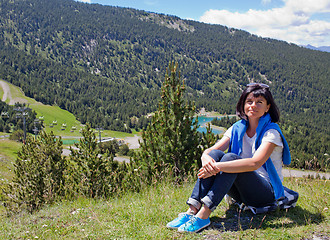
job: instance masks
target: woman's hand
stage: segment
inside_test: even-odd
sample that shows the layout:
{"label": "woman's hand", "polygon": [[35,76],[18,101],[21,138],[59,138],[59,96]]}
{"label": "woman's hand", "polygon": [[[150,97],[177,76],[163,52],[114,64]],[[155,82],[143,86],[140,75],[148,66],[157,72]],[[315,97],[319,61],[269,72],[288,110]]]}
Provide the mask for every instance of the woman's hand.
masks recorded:
{"label": "woman's hand", "polygon": [[202,167],[211,163],[215,163],[216,161],[210,156],[208,154],[209,151],[205,151],[202,155],[201,159],[202,163]]}
{"label": "woman's hand", "polygon": [[202,155],[201,159],[202,163],[202,167],[199,171],[198,176],[200,178],[207,178],[217,174],[219,171],[220,173],[220,168],[216,166],[219,165],[209,154],[212,150],[216,149],[219,150],[224,151],[228,148],[230,140],[231,139],[226,136],[223,136],[221,140],[216,143],[215,145],[210,148],[206,149]]}
{"label": "woman's hand", "polygon": [[215,175],[220,171],[219,167],[218,167],[216,162],[211,158],[214,161],[209,161],[209,162],[204,164],[202,168],[199,170],[198,174],[197,174],[199,178],[207,178]]}

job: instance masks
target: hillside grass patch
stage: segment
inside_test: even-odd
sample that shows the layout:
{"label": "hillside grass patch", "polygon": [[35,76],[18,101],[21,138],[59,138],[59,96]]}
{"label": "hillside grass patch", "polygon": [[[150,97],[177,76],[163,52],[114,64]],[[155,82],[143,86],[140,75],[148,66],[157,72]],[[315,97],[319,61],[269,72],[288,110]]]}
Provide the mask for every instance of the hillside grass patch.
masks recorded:
{"label": "hillside grass patch", "polygon": [[[11,96],[12,98],[24,103],[28,104],[29,107],[37,113],[37,118],[40,118],[44,120],[45,131],[48,132],[53,131],[55,135],[59,135],[65,137],[71,137],[71,139],[80,138],[81,136],[80,131],[84,125],[79,122],[73,114],[56,106],[46,105],[36,101],[35,99],[25,96],[25,95],[20,88],[10,83],[5,81],[9,85]],[[102,130],[101,137],[112,137],[122,139],[126,137],[131,137],[138,133],[134,130],[130,133],[126,133],[122,132],[107,130]],[[0,95],[2,99],[3,94],[3,90],[0,86]],[[9,102],[9,98],[6,101],[7,105]],[[98,133],[95,129],[95,132],[98,137]]]}
{"label": "hillside grass patch", "polygon": [[166,223],[176,217],[178,213],[187,210],[185,202],[193,187],[193,183],[187,182],[180,186],[174,186],[169,183],[160,183],[155,186],[151,186],[139,193],[128,193],[106,200],[100,200],[80,198],[75,201],[64,201],[50,206],[46,206],[33,215],[25,213],[10,217],[3,216],[0,222],[0,235],[7,239],[133,239],[272,239],[299,239],[329,236],[329,212],[328,208],[330,184],[328,180],[316,180],[292,178],[285,178],[285,185],[299,192],[300,196],[296,209],[283,210],[267,214],[255,215],[249,212],[240,212],[234,207],[230,207],[223,201],[211,216],[212,225],[202,232],[195,234],[181,234],[174,230],[166,229]]}
{"label": "hillside grass patch", "polygon": [[7,83],[9,86],[12,99],[17,99],[24,102],[28,103],[32,103],[36,101],[35,100],[26,96],[25,95],[22,90],[18,87],[8,82]]}
{"label": "hillside grass patch", "polygon": [[70,136],[75,136],[79,135],[79,131],[81,128],[81,123],[76,120],[75,116],[71,113],[62,109],[57,106],[44,105],[39,103],[35,103],[30,105],[31,108],[37,112],[37,118],[44,118],[44,124],[46,132],[54,131],[55,135]]}
{"label": "hillside grass patch", "polygon": [[17,156],[17,152],[21,149],[22,143],[17,142],[6,139],[0,139],[0,179],[4,179],[8,180],[12,179],[13,175],[13,171],[14,167],[13,164]]}

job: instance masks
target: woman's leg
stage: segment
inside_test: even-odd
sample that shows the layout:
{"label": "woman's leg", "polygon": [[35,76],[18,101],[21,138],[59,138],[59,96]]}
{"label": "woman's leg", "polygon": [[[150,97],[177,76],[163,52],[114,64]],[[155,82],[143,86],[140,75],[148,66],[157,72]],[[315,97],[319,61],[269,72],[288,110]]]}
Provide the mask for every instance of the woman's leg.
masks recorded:
{"label": "woman's leg", "polygon": [[[198,179],[192,192],[192,194],[190,198],[189,198],[187,202],[189,206],[189,208],[186,213],[180,213],[178,217],[167,224],[167,228],[176,229],[180,227],[182,225],[186,223],[200,210],[201,206],[201,198],[205,196],[208,192],[211,187],[212,187],[213,183],[215,177],[214,176],[206,179]],[[222,151],[218,150],[212,150],[209,155],[216,161],[220,161],[223,156],[225,155]]]}
{"label": "woman's leg", "polygon": [[[217,175],[204,179],[198,179],[192,194],[191,198],[189,198],[187,202],[190,206],[188,212],[198,213],[194,216],[192,216],[190,220],[181,225],[178,229],[179,232],[196,232],[207,227],[211,224],[209,217],[212,212],[207,204],[203,200],[211,193],[214,186],[219,184],[219,177],[223,173],[218,173]],[[236,159],[240,157],[236,155],[234,156],[230,154],[225,154],[218,150],[214,150],[209,153],[211,157],[217,161],[229,158]],[[222,184],[220,180],[220,185]],[[219,202],[222,200],[220,198]],[[204,203],[204,205],[201,204]]]}
{"label": "woman's leg", "polygon": [[[273,189],[269,181],[259,175],[254,171],[250,172],[238,173],[227,173],[221,172],[217,174],[212,186],[207,194],[201,201],[205,205],[212,211],[217,207],[223,198],[227,193],[233,197],[237,200],[245,203],[245,204],[257,207],[261,206],[265,206],[274,202],[275,201]],[[227,153],[221,160],[222,162],[226,161],[230,161],[241,158],[235,154]]]}
{"label": "woman's leg", "polygon": [[[197,212],[201,207],[201,199],[206,196],[213,184],[216,177],[217,176],[213,176],[205,179],[200,179],[198,178],[193,190],[191,196],[188,200],[187,203],[190,207],[190,211],[194,214],[198,213]],[[225,154],[222,151],[218,150],[213,150],[208,154],[217,162],[219,162]]]}
{"label": "woman's leg", "polygon": [[[214,177],[212,186],[209,189],[209,190],[206,195],[202,197],[201,201],[204,205],[204,209],[200,209],[202,210],[200,214],[201,214],[202,212],[203,218],[211,213],[220,203],[224,197],[233,186],[236,178],[237,177],[237,173],[228,173],[220,172]],[[241,157],[235,154],[231,153],[227,153],[221,158],[221,162],[234,161],[232,160],[240,159]],[[206,213],[204,215],[203,212],[204,212]]]}
{"label": "woman's leg", "polygon": [[273,189],[271,183],[266,179],[262,177],[255,172],[246,172],[238,174],[233,186],[229,191],[228,195],[232,197],[239,202],[243,203],[247,205],[257,207],[261,207],[266,206],[271,204],[275,202],[275,197]]}
{"label": "woman's leg", "polygon": [[[196,216],[202,219],[207,219],[210,215],[220,203],[226,193],[227,189],[228,191],[227,194],[234,198],[237,202],[244,203],[250,206],[259,207],[266,206],[274,203],[275,199],[273,189],[270,183],[265,179],[254,172],[248,172],[244,173],[230,174],[230,177],[224,178],[227,182],[222,181],[224,184],[221,186],[217,185],[217,180],[214,185],[219,187],[212,187],[207,195],[200,201],[204,204],[198,212]],[[228,190],[231,181],[236,174],[236,178],[233,183],[231,188]],[[229,174],[223,173],[221,175],[225,176]]]}
{"label": "woman's leg", "polygon": [[[193,197],[195,192],[197,199],[195,199],[201,206],[202,205],[200,209],[191,205],[190,206],[190,210],[198,211],[197,214],[188,221],[181,225],[178,229],[179,232],[196,232],[210,225],[210,221],[209,217],[211,213],[218,205],[226,194],[231,191],[236,193],[246,204],[253,206],[266,205],[273,202],[275,200],[273,190],[271,184],[265,179],[254,172],[236,173],[228,173],[220,172],[211,180],[206,182],[202,179],[197,181],[192,196]],[[221,156],[221,161],[231,161],[240,158],[238,155],[230,153]],[[206,188],[210,189],[209,190],[206,195],[202,197]],[[190,204],[191,197],[186,203]],[[203,186],[205,190],[201,190]]]}

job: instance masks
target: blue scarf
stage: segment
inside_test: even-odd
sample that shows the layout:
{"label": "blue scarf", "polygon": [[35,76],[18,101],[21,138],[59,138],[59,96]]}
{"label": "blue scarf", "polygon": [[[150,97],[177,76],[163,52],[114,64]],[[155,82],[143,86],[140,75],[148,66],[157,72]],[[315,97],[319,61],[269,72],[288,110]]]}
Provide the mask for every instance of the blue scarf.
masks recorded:
{"label": "blue scarf", "polygon": [[[271,118],[269,114],[266,114],[259,119],[258,128],[257,126],[256,132],[257,136],[256,137],[255,148],[257,149],[261,144],[264,133],[270,129],[274,129],[278,131],[282,138],[284,148],[283,149],[283,156],[282,160],[285,165],[289,165],[291,162],[291,157],[288,144],[283,135],[279,127],[276,123],[271,122]],[[248,127],[248,121],[242,119],[234,124],[232,130],[230,142],[229,151],[238,155],[240,155],[242,151],[242,147],[243,137]],[[263,164],[263,165],[269,176],[272,185],[274,190],[276,200],[284,197],[284,191],[282,183],[278,175],[275,167],[273,163],[270,158]]]}

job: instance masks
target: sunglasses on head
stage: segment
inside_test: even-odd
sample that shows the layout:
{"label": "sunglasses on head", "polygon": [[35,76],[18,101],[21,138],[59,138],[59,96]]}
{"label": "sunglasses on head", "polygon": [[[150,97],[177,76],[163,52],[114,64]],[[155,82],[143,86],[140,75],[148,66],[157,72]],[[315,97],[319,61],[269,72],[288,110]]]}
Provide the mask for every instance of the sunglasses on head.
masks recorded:
{"label": "sunglasses on head", "polygon": [[266,84],[260,83],[250,83],[246,85],[247,87],[254,86],[259,86],[264,88],[268,88],[270,87]]}

